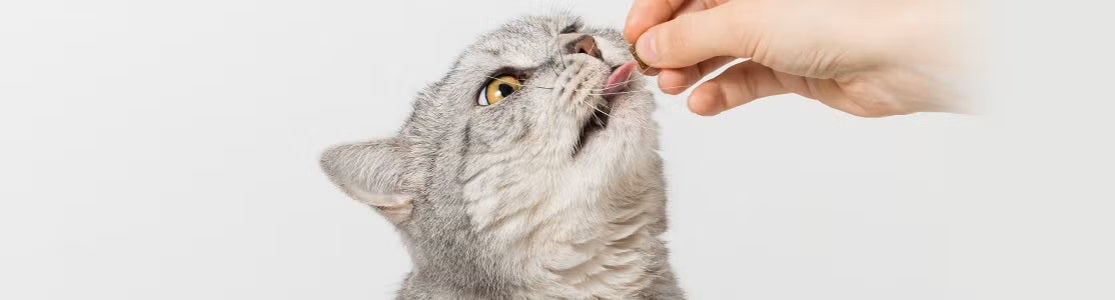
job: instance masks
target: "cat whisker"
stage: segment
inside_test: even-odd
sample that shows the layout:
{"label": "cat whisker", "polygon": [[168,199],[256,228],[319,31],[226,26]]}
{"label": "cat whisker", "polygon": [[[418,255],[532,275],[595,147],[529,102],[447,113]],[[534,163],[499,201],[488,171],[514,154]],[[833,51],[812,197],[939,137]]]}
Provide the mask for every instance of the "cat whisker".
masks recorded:
{"label": "cat whisker", "polygon": [[[579,99],[578,103],[581,104],[586,105],[596,111],[604,115],[608,116],[610,120],[618,120],[614,116],[602,110],[596,105],[587,102],[587,99]],[[640,119],[636,119],[635,124],[638,127],[642,129],[653,129],[647,122],[646,120]],[[594,115],[593,118],[597,118]]]}
{"label": "cat whisker", "polygon": [[645,90],[637,90],[633,91],[614,92],[608,93],[591,93],[586,95],[597,96],[602,96],[617,95],[628,94],[639,93],[648,92]]}
{"label": "cat whisker", "polygon": [[598,92],[602,92],[607,90],[613,87],[621,85],[639,80],[640,79],[633,79],[635,80],[630,80],[622,82],[618,82],[610,85],[607,85],[601,88],[595,88],[577,89],[573,89],[573,91],[583,91]]}
{"label": "cat whisker", "polygon": [[[571,91],[603,92],[613,87],[638,80],[638,79],[625,82],[620,82],[600,88],[572,89]],[[638,92],[651,92],[653,91],[645,87],[637,90],[628,90],[623,92],[605,93],[593,93],[589,95],[605,95],[624,94]],[[543,86],[539,85],[519,84],[520,86],[525,87],[545,89],[554,89],[554,87]],[[487,78],[509,84],[515,84],[513,83],[499,78],[487,76],[489,77]],[[681,88],[687,89],[693,85],[688,86],[683,86],[667,87],[668,89]]]}
{"label": "cat whisker", "polygon": [[[696,85],[689,85],[687,86],[676,86],[672,87],[660,88],[661,89],[671,89],[682,88],[687,89]],[[644,87],[636,91],[642,91],[653,92],[653,90]],[[605,93],[602,95],[615,94],[613,93]],[[636,90],[629,90],[625,92],[631,92]],[[600,89],[597,91],[602,91],[606,89],[604,89]],[[625,93],[623,92],[618,92],[621,93]]]}
{"label": "cat whisker", "polygon": [[604,86],[602,89],[607,89],[622,85],[640,80],[641,79],[629,79],[629,80],[618,82]]}
{"label": "cat whisker", "polygon": [[[654,91],[646,87],[642,87],[638,89],[627,90],[620,92],[615,92],[607,93],[606,90],[612,87],[640,80],[642,78],[637,78],[621,82],[619,82],[600,88],[576,89],[570,90],[577,92],[589,92],[584,95],[591,96],[607,96],[614,95],[631,94],[643,92],[648,92],[653,93]],[[550,90],[556,89],[555,87],[526,84],[521,84],[522,87],[527,88],[534,88]],[[679,88],[688,89],[694,85],[686,85],[682,86],[678,86],[663,88],[659,89],[674,89]],[[490,79],[510,84],[512,83],[496,77],[486,76]],[[663,102],[666,100],[655,97],[654,99]],[[583,99],[578,102],[586,102]],[[592,107],[598,111],[600,110],[595,107]],[[586,105],[589,103],[583,103]]]}

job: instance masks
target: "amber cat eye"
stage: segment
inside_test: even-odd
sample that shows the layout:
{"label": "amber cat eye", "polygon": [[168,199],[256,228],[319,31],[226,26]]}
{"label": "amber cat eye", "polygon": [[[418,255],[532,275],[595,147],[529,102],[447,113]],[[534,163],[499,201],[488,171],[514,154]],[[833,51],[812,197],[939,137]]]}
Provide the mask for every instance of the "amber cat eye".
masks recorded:
{"label": "amber cat eye", "polygon": [[489,81],[481,92],[478,98],[478,104],[482,106],[492,105],[505,99],[515,92],[522,88],[522,82],[516,77],[508,75],[503,75]]}

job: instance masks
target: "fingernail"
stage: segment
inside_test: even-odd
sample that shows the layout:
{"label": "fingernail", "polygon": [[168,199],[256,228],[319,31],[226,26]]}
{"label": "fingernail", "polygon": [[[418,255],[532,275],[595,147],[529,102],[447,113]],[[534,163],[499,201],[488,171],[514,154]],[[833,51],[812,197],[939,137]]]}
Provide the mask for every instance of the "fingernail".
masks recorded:
{"label": "fingernail", "polygon": [[639,56],[645,63],[653,63],[658,61],[657,45],[656,40],[656,30],[652,29],[647,32],[638,40],[636,48]]}

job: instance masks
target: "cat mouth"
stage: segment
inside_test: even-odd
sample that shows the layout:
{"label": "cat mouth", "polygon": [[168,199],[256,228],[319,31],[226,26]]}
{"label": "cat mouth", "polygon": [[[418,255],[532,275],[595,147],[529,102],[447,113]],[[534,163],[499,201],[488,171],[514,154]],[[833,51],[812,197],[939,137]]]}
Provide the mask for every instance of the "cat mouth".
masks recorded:
{"label": "cat mouth", "polygon": [[632,77],[634,68],[635,68],[636,64],[635,62],[629,62],[614,68],[613,68],[612,72],[608,78],[604,87],[604,96],[613,96],[618,93],[622,93],[630,81],[630,77]]}
{"label": "cat mouth", "polygon": [[590,138],[607,127],[610,116],[611,105],[608,100],[603,103],[595,106],[593,114],[586,120],[579,137],[574,146],[573,152],[574,156],[580,152],[580,151]]}
{"label": "cat mouth", "polygon": [[612,102],[617,95],[621,94],[626,88],[627,83],[634,67],[634,62],[624,64],[613,69],[604,86],[602,96],[604,101],[593,106],[593,113],[585,121],[580,135],[574,147],[574,155],[580,152],[586,142],[597,133],[607,128],[611,116]]}

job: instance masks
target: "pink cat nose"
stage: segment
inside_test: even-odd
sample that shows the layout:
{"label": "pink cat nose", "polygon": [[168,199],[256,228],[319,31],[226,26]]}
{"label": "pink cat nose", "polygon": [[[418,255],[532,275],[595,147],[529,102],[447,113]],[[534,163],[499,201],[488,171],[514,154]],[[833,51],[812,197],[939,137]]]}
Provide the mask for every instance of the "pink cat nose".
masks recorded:
{"label": "pink cat nose", "polygon": [[589,55],[597,58],[602,60],[602,55],[600,49],[598,48],[594,38],[589,35],[585,35],[577,39],[572,42],[571,53],[580,53]]}

